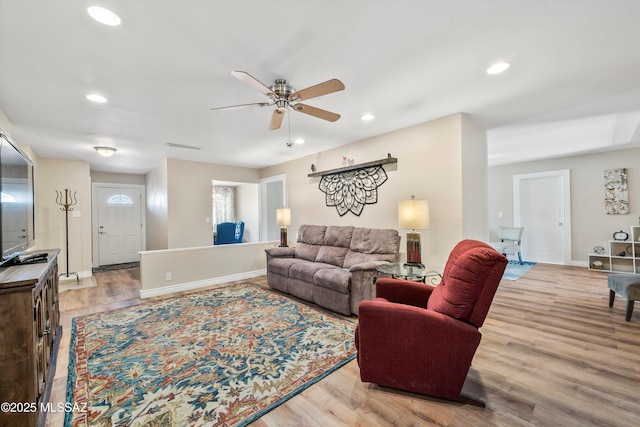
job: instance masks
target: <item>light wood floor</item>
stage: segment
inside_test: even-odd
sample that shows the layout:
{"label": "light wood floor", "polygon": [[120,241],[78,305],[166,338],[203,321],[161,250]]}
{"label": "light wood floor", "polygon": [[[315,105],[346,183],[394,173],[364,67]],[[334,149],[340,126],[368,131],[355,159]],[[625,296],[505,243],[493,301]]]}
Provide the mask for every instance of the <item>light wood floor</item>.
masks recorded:
{"label": "light wood floor", "polygon": [[[355,360],[253,423],[253,427],[314,426],[510,426],[630,426],[640,426],[640,306],[629,323],[624,320],[626,302],[618,297],[613,308],[609,308],[606,275],[581,268],[539,264],[517,281],[502,281],[482,331],[483,337],[463,391],[486,402],[487,408],[458,404],[361,383],[357,364]],[[60,298],[64,329],[51,402],[65,402],[71,317],[140,303],[138,269],[95,273],[98,287],[64,292]],[[49,414],[46,426],[62,426],[62,414]],[[265,286],[266,277],[251,280]]]}

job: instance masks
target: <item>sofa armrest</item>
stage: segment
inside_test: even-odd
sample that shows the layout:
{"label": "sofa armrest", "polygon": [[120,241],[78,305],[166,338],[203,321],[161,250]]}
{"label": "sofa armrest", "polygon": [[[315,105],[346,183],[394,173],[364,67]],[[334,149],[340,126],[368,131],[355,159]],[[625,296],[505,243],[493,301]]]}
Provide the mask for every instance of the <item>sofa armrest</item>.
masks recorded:
{"label": "sofa armrest", "polygon": [[383,264],[388,264],[388,262],[386,261],[368,261],[370,262],[365,262],[357,264],[354,265],[350,267],[350,272],[359,271],[371,270],[376,271],[377,267]]}
{"label": "sofa armrest", "polygon": [[267,257],[267,265],[271,259],[276,258],[295,258],[295,248],[291,247],[274,247],[272,248],[266,248],[265,250]]}
{"label": "sofa armrest", "polygon": [[387,263],[387,261],[368,261],[351,266],[349,269],[351,273],[351,312],[357,315],[359,303],[363,300],[367,300],[375,298],[375,290],[374,281],[377,277],[377,271],[376,269],[379,265]]}

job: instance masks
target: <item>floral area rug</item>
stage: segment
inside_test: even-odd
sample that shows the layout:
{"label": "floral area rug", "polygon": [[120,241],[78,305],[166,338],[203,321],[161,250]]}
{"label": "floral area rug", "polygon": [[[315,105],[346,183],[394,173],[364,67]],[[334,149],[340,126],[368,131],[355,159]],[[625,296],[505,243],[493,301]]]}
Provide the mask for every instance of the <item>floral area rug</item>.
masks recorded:
{"label": "floral area rug", "polygon": [[536,264],[535,262],[529,262],[523,261],[522,265],[517,261],[509,260],[508,264],[503,275],[503,279],[508,280],[515,281],[532,268],[532,266]]}
{"label": "floral area rug", "polygon": [[356,357],[353,336],[355,323],[307,306],[274,292],[247,283],[112,311],[73,318],[67,393],[67,402],[83,407],[86,402],[87,412],[67,413],[64,426],[245,426]]}

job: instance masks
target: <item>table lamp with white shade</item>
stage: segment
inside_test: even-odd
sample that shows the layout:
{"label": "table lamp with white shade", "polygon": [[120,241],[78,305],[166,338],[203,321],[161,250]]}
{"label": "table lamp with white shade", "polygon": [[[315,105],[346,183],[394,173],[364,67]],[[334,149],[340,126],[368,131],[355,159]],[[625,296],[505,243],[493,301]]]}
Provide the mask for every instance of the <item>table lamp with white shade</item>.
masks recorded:
{"label": "table lamp with white shade", "polygon": [[401,201],[398,206],[399,228],[410,230],[407,234],[407,261],[405,265],[423,268],[425,267],[421,260],[421,246],[420,233],[415,230],[424,230],[429,228],[430,217],[429,212],[429,205],[427,200],[415,200],[415,196],[411,195],[411,200]]}

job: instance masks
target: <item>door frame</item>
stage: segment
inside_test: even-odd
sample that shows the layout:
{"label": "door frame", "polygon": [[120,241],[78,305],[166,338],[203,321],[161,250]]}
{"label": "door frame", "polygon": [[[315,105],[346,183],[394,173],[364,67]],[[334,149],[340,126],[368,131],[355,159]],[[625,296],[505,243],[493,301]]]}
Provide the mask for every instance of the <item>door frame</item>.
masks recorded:
{"label": "door frame", "polygon": [[287,195],[286,174],[283,173],[260,179],[260,189],[259,193],[260,203],[260,222],[259,241],[267,241],[267,230],[269,226],[268,221],[267,203],[268,197],[267,184],[275,182],[281,182],[282,186],[283,207],[288,207],[287,202]]}
{"label": "door frame", "polygon": [[99,222],[98,213],[99,215],[98,196],[97,198],[99,188],[112,188],[135,189],[139,190],[141,195],[140,211],[141,217],[141,251],[146,251],[146,206],[145,185],[135,184],[107,183],[98,183],[94,182],[92,185],[92,239],[92,267],[99,267]]}
{"label": "door frame", "polygon": [[572,265],[571,254],[571,212],[570,189],[570,169],[551,171],[513,175],[514,226],[522,226],[522,219],[520,205],[520,186],[522,181],[531,179],[555,177],[560,181],[560,188],[562,189],[563,217],[561,220],[563,224],[563,233],[564,249],[562,265]]}

